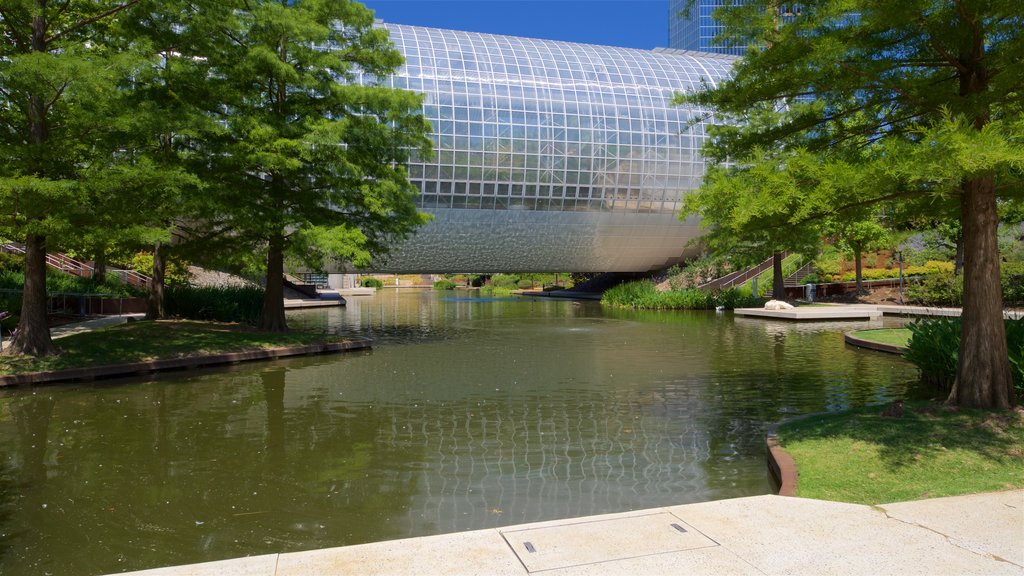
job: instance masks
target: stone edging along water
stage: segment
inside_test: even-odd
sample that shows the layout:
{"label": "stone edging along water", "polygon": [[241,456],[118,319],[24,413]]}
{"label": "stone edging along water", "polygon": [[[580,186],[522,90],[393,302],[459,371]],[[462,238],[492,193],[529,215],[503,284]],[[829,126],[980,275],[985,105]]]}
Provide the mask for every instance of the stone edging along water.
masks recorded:
{"label": "stone edging along water", "polygon": [[905,347],[868,340],[853,336],[852,332],[844,333],[844,339],[847,344],[882,352],[897,354],[902,354],[906,351]]}
{"label": "stone edging along water", "polygon": [[778,442],[777,433],[778,427],[783,423],[779,422],[771,425],[768,430],[766,439],[768,468],[774,483],[778,488],[777,493],[782,496],[795,496],[799,478],[795,462],[792,456],[784,450]]}
{"label": "stone edging along water", "polygon": [[145,374],[160,371],[191,369],[207,366],[307,355],[317,355],[369,348],[372,343],[370,339],[355,339],[346,341],[243,351],[138,362],[124,364],[97,366],[42,372],[0,376],[0,387],[14,386],[27,384],[31,385],[82,380],[88,380]]}

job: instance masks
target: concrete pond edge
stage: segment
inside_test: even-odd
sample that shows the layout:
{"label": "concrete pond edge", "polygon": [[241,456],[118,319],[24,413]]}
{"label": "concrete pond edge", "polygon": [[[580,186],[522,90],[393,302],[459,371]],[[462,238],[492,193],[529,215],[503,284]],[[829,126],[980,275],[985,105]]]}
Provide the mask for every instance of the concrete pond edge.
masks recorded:
{"label": "concrete pond edge", "polygon": [[848,344],[859,347],[882,352],[896,354],[902,354],[907,350],[906,347],[872,341],[854,336],[852,331],[844,334],[844,341]]}
{"label": "concrete pond edge", "polygon": [[799,476],[794,458],[782,448],[778,440],[777,431],[782,422],[771,424],[768,430],[766,440],[768,470],[772,480],[777,489],[777,494],[781,496],[796,496]]}
{"label": "concrete pond edge", "polygon": [[147,374],[154,372],[192,369],[211,366],[298,356],[330,354],[370,348],[373,342],[368,339],[352,339],[345,341],[249,350],[199,356],[193,356],[120,364],[84,367],[61,370],[0,376],[0,387],[82,381]]}

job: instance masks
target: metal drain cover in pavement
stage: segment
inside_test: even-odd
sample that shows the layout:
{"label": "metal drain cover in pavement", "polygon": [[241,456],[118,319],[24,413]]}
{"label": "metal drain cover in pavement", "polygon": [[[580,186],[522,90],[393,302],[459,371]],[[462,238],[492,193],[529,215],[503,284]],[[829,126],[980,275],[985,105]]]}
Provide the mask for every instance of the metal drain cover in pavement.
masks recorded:
{"label": "metal drain cover in pavement", "polygon": [[678,551],[717,546],[718,544],[667,512],[603,520],[578,521],[540,528],[517,530],[501,530],[502,535],[530,572],[554,569]]}

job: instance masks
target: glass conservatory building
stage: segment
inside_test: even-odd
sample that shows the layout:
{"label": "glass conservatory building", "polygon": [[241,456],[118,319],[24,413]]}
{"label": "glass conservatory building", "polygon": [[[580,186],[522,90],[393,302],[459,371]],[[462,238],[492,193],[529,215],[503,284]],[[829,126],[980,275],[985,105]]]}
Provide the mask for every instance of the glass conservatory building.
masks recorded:
{"label": "glass conservatory building", "polygon": [[705,138],[704,111],[670,104],[675,93],[699,88],[702,80],[713,84],[728,73],[734,59],[730,56],[669,50],[648,51],[380,23],[407,62],[387,84],[425,94],[424,113],[434,127],[434,159],[410,165],[410,179],[420,189],[419,206],[435,219],[373,267],[381,272],[644,271],[668,266],[687,256],[688,242],[699,234],[697,221],[679,222],[676,217],[683,195],[698,186],[705,168],[699,150]]}

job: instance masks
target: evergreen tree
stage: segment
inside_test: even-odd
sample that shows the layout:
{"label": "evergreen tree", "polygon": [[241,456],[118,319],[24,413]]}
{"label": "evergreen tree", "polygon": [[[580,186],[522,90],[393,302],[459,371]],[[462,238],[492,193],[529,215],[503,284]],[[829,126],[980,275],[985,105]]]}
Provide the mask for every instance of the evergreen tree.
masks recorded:
{"label": "evergreen tree", "polygon": [[266,292],[259,328],[284,331],[283,280],[285,256],[289,253],[306,259],[327,256],[365,264],[426,221],[426,216],[415,209],[415,193],[403,168],[412,153],[429,153],[428,126],[421,113],[421,96],[385,86],[383,80],[403,62],[382,29],[373,28],[373,12],[349,0],[297,0],[293,2],[258,0],[225,3],[222,9],[183,26],[203,26],[213,40],[202,56],[208,71],[205,85],[210,95],[199,103],[214,122],[185,142],[194,152],[194,171],[201,176],[211,207],[203,223],[234,246],[236,255],[261,250],[265,255]]}
{"label": "evergreen tree", "polygon": [[[736,65],[732,78],[682,99],[711,108],[725,123],[716,129],[707,153],[716,163],[749,156],[754,148],[792,149],[800,147],[849,160],[853,149],[862,148],[856,164],[888,183],[860,191],[851,198],[833,197],[833,212],[870,203],[901,203],[924,197],[957,199],[964,238],[964,305],[958,374],[948,402],[965,406],[1008,408],[1015,402],[1003,324],[997,236],[999,198],[1020,193],[1020,166],[1024,165],[1022,134],[1024,15],[1017,0],[958,1],[910,0],[895,3],[878,0],[825,0],[801,3],[801,13],[780,23],[779,5],[774,1],[752,0],[722,9],[716,14],[725,24],[724,40],[752,48]],[[775,121],[765,121],[765,109],[782,110]]]}
{"label": "evergreen tree", "polygon": [[24,243],[26,252],[23,302],[17,335],[5,352],[44,355],[56,352],[47,327],[46,250],[103,222],[113,210],[126,223],[146,204],[138,198],[125,202],[128,193],[151,189],[164,175],[135,158],[130,145],[125,142],[127,110],[122,105],[121,92],[149,55],[144,51],[118,45],[112,33],[116,22],[138,4],[138,0],[121,1],[97,0],[54,3],[43,0],[5,0],[0,7],[0,214],[0,234]]}

